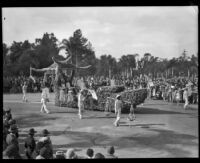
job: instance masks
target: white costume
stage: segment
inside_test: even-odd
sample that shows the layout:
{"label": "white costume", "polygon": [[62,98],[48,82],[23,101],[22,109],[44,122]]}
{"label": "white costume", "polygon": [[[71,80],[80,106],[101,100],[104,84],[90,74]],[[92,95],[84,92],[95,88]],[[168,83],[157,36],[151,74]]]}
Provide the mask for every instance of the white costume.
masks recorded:
{"label": "white costume", "polygon": [[82,94],[80,90],[80,93],[78,95],[78,103],[79,113],[78,114],[80,119],[82,119],[82,111],[84,108],[84,102],[85,98]]}
{"label": "white costume", "polygon": [[185,101],[184,109],[186,109],[189,104],[188,97],[188,91],[189,90],[185,89],[183,94],[183,98]]}
{"label": "white costume", "polygon": [[60,88],[60,96],[59,101],[60,99],[60,104],[61,104],[65,103],[66,99],[65,90],[66,89],[65,84],[62,84]]}
{"label": "white costume", "polygon": [[27,85],[24,85],[22,86],[23,98],[22,97],[23,101],[27,102],[26,94],[27,92]]}
{"label": "white costume", "polygon": [[46,87],[42,89],[41,101],[42,105],[41,110],[42,114],[43,112],[50,113],[50,112],[47,108],[46,104],[49,99],[49,88]]}
{"label": "white costume", "polygon": [[120,117],[121,115],[122,101],[117,99],[115,102],[115,114],[117,114],[116,120],[115,120],[114,124],[115,126],[119,126]]}

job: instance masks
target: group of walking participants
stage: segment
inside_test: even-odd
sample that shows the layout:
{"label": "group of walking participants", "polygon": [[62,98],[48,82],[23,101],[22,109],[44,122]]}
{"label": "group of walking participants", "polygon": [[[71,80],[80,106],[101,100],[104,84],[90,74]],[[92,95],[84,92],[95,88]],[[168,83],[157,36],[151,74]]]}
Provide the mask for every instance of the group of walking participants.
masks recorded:
{"label": "group of walking participants", "polygon": [[[145,78],[136,78],[136,80],[123,79],[125,80],[123,82],[127,90],[128,89],[135,89],[146,88],[148,92],[147,97],[153,99],[161,99],[168,102],[176,102],[179,106],[179,103],[183,102],[185,103],[183,107],[184,109],[188,109],[189,104],[198,103],[198,79],[193,80],[193,81],[186,78],[181,78],[163,79],[163,78],[152,80],[145,80]],[[78,113],[79,118],[82,119],[82,115],[86,104],[85,101],[90,96],[90,100],[97,99],[95,91],[97,90],[98,86],[94,77],[92,77],[85,80],[82,78],[77,79],[74,87],[71,87],[70,83],[66,83],[61,80],[60,91],[59,98],[60,106],[67,101],[77,101],[73,99],[75,98],[77,99]],[[47,103],[49,102],[49,82],[45,81],[42,88],[41,101],[42,104],[40,112],[43,113],[50,113],[50,111],[47,107]],[[122,107],[122,103],[120,95],[117,95],[115,101],[114,109],[117,116],[116,120],[114,124],[115,126],[119,126],[119,121]],[[23,101],[27,103],[26,91],[27,93],[27,84],[25,81],[22,87],[23,97]],[[109,80],[103,84],[106,85],[115,86],[118,81],[119,84],[119,80],[113,78]],[[135,116],[132,110],[130,108],[130,115]],[[92,105],[92,101],[90,104]],[[132,119],[134,118],[129,118]]]}

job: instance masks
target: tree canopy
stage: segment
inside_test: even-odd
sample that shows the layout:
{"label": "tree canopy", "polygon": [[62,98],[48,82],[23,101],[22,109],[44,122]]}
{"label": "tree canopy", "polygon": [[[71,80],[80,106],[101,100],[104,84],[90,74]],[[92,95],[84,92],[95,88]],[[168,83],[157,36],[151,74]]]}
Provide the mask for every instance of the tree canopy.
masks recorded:
{"label": "tree canopy", "polygon": [[[129,77],[139,73],[148,75],[150,74],[154,77],[164,76],[168,77],[177,76],[181,74],[188,76],[198,74],[198,54],[189,56],[185,49],[179,57],[170,59],[163,59],[156,57],[149,53],[144,54],[139,61],[135,59],[141,55],[137,54],[125,54],[120,57],[118,61],[110,54],[102,54],[98,59],[95,54],[95,49],[90,41],[85,37],[83,35],[81,30],[77,29],[69,38],[65,38],[60,42],[53,33],[44,33],[42,38],[36,38],[34,43],[30,43],[27,39],[23,42],[18,42],[14,41],[9,48],[7,44],[3,43],[3,72],[4,76],[17,76],[22,74],[29,77],[29,67],[31,66],[35,68],[44,68],[49,66],[53,63],[52,56],[60,60],[65,60],[64,56],[59,55],[59,51],[62,49],[65,49],[72,59],[72,63],[78,66],[84,66],[91,65],[90,69],[84,70],[77,70],[75,75],[80,76],[95,75],[106,76],[121,75]],[[139,69],[137,70],[137,65],[139,65]]]}

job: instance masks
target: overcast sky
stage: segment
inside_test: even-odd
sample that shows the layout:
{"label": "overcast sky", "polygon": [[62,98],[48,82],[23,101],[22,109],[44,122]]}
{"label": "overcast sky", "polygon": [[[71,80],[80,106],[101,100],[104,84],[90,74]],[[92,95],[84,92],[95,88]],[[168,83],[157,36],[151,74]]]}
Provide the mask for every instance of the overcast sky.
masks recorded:
{"label": "overcast sky", "polygon": [[168,58],[177,57],[186,49],[189,55],[192,54],[197,54],[198,48],[198,8],[194,6],[186,7],[170,7],[63,7],[33,8],[35,7],[11,8],[2,8],[3,42],[9,45],[11,45],[13,41],[22,41],[29,40],[32,44],[36,38],[41,38],[45,32],[52,33],[61,41],[65,38],[69,38],[76,29],[81,29],[83,34],[92,44],[94,48],[96,56],[98,57],[103,54],[110,54],[116,58],[120,58],[121,55],[138,53],[141,56],[147,52],[162,58]]}

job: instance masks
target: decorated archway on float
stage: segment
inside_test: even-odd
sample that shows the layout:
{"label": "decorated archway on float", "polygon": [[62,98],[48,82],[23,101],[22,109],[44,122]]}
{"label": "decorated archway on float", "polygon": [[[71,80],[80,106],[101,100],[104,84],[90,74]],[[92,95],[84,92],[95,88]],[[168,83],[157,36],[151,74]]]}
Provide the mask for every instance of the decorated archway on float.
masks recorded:
{"label": "decorated archway on float", "polygon": [[[65,86],[66,84],[68,88],[67,88],[69,91],[70,87],[73,87],[72,83],[75,73],[77,69],[87,69],[91,67],[91,65],[83,66],[83,67],[76,65],[73,64],[71,60],[72,53],[70,52],[67,58],[66,59],[61,61],[56,59],[57,58],[52,57],[53,63],[48,67],[40,69],[38,69],[30,67],[30,74],[32,74],[32,71],[40,72],[44,72],[44,78],[43,82],[47,82],[47,75],[50,74],[55,75],[55,77],[53,78],[55,98],[55,106],[61,106],[60,100],[60,96],[61,84],[62,83],[64,82]],[[66,71],[69,70],[70,70],[71,73],[68,75],[66,75]],[[65,93],[67,93],[66,91]],[[68,51],[69,53],[69,50]]]}

